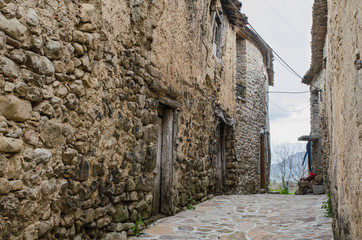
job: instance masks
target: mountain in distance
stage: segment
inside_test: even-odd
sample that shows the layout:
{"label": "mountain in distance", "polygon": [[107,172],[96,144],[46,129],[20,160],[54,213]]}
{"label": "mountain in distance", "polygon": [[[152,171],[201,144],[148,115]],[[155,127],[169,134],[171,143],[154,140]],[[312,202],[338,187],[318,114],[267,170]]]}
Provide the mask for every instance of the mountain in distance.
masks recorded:
{"label": "mountain in distance", "polygon": [[[296,171],[301,172],[304,168],[307,169],[307,159],[306,161],[303,167],[304,167],[303,169],[302,166],[303,160],[305,153],[306,152],[298,152],[294,154],[289,156],[286,163],[284,168],[287,176],[289,173],[289,161],[292,166],[292,171],[294,172]],[[280,175],[282,170],[281,169],[283,165],[283,162],[280,166],[279,164],[281,163],[272,163],[271,165],[270,180],[273,181],[281,181],[278,177],[278,175]]]}

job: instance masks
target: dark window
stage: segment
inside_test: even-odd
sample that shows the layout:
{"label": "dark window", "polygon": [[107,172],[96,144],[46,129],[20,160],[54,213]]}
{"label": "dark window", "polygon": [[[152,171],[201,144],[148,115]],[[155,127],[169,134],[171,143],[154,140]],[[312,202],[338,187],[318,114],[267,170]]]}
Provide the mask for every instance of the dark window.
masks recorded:
{"label": "dark window", "polygon": [[217,10],[214,14],[215,18],[214,16],[213,33],[213,55],[214,55],[220,59],[221,57],[221,40],[222,26],[221,17],[222,13],[221,10]]}
{"label": "dark window", "polygon": [[237,84],[236,85],[236,96],[242,98],[243,100],[246,96],[245,86],[244,86]]}

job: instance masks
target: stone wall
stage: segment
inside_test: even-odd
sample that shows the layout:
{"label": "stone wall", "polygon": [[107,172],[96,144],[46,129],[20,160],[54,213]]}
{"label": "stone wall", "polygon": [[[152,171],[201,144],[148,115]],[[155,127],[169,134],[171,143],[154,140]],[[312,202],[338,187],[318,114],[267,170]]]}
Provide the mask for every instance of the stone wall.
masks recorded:
{"label": "stone wall", "polygon": [[362,230],[360,226],[362,217],[362,190],[361,188],[362,164],[362,72],[361,67],[357,66],[356,61],[361,59],[362,41],[361,43],[362,33],[362,11],[362,2],[358,0],[341,2],[341,1],[332,0],[328,2],[327,62],[326,71],[326,90],[325,94],[326,102],[326,110],[327,130],[329,134],[329,142],[330,146],[329,153],[329,174],[330,188],[335,211],[334,214],[334,227],[336,239],[362,239]]}
{"label": "stone wall", "polygon": [[[243,148],[256,153],[228,167],[240,168],[244,178],[239,187],[240,176],[233,173],[233,184],[229,184],[228,192],[254,193],[258,191],[258,143],[261,120],[267,113],[265,104],[261,99],[264,95],[265,78],[252,71],[263,71],[263,59],[260,52],[250,44],[250,80],[247,84],[248,108],[238,109],[235,96],[236,48],[236,27],[230,24],[226,15],[222,13],[221,60],[212,54],[212,13],[223,8],[219,1],[121,1],[101,0],[77,1],[17,1],[7,0],[0,3],[0,239],[80,239],[110,237],[125,239],[137,218],[150,219],[154,212],[168,215],[184,209],[190,198],[202,202],[215,193],[217,139],[218,127],[223,120],[216,116],[215,109],[221,110],[226,119],[234,119],[246,129],[250,126],[252,133],[248,138],[237,140],[235,149],[256,137],[252,145]],[[168,203],[159,210],[152,208],[155,195],[153,191],[160,148],[160,119],[166,111],[172,114],[171,130],[166,131],[170,152],[166,182],[168,192],[160,192]],[[229,154],[235,160],[241,158],[233,149],[232,139],[228,135],[226,143]],[[239,132],[238,128],[230,127],[228,131]]]}
{"label": "stone wall", "polygon": [[245,39],[237,39],[237,66],[236,81],[238,85],[244,87],[244,92],[243,96],[238,96],[237,103],[237,117],[238,121],[235,127],[235,155],[233,168],[234,174],[234,183],[237,184],[237,191],[240,193],[255,193],[260,192],[260,178],[261,136],[265,134],[265,146],[264,153],[267,172],[266,173],[266,186],[268,186],[270,163],[270,155],[268,150],[269,142],[269,124],[267,120],[268,112],[266,92],[268,91],[269,84],[265,66],[263,63],[263,57],[260,51],[254,43]]}
{"label": "stone wall", "polygon": [[321,127],[320,125],[324,120],[321,119],[323,115],[321,111],[322,111],[324,102],[323,95],[324,90],[325,92],[325,69],[322,69],[314,78],[311,83],[310,89],[311,93],[310,97],[311,109],[310,107],[311,121],[311,131],[310,135],[318,139],[311,141],[311,156],[312,160],[311,165],[312,172],[318,175],[322,175],[326,178],[327,173],[326,169],[328,168],[328,163],[324,159],[322,155],[323,131],[321,131]]}
{"label": "stone wall", "polygon": [[[358,10],[362,9],[362,2],[358,0],[346,1],[330,0],[326,1],[316,1],[315,8],[325,8],[315,10],[322,13],[326,10],[325,2],[328,6],[328,21],[320,27],[327,26],[326,42],[317,49],[317,55],[324,51],[324,57],[320,59],[318,63],[312,64],[310,72],[319,66],[323,66],[322,70],[312,75],[312,85],[319,87],[322,91],[319,107],[319,128],[321,139],[322,150],[320,154],[322,163],[325,167],[324,171],[328,173],[328,181],[333,207],[334,239],[362,239],[362,231],[360,225],[362,217],[361,167],[362,151],[362,106],[362,74],[360,65],[362,44],[360,40],[362,36],[361,27],[362,13]],[[323,16],[312,19],[318,23],[318,19],[325,18]],[[314,36],[318,34],[313,31]],[[312,54],[316,53],[314,48]]]}

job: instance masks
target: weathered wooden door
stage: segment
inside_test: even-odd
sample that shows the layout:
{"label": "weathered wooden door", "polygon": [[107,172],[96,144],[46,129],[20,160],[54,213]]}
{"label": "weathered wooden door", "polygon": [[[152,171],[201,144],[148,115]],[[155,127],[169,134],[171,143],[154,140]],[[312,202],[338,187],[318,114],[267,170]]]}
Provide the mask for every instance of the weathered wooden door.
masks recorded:
{"label": "weathered wooden door", "polygon": [[266,168],[265,164],[266,160],[265,158],[266,156],[265,151],[266,153],[265,144],[265,134],[263,134],[260,138],[260,188],[262,189],[266,189]]}
{"label": "weathered wooden door", "polygon": [[157,155],[156,166],[153,172],[154,174],[154,181],[153,196],[153,200],[152,215],[156,215],[161,212],[160,211],[160,206],[161,186],[161,165],[162,145],[162,126],[163,122],[161,117],[159,117],[158,120],[158,140],[156,148],[157,151]]}
{"label": "weathered wooden door", "polygon": [[160,213],[168,215],[172,213],[172,199],[171,192],[172,194],[173,167],[173,110],[168,108],[163,108],[159,110],[160,114],[158,125],[157,161],[156,163],[156,167],[154,171],[154,176],[153,205],[153,209],[152,213],[155,215]]}
{"label": "weathered wooden door", "polygon": [[218,135],[217,152],[216,171],[216,193],[222,193],[223,191],[224,184],[225,178],[225,136],[226,138],[225,130],[225,126],[221,123],[218,128]]}

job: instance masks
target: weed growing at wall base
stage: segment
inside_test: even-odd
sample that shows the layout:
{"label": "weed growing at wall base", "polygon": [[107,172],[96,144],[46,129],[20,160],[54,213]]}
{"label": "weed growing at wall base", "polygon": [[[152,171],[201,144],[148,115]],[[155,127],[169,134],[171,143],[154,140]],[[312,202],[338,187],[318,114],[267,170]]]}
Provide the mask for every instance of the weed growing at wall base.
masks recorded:
{"label": "weed growing at wall base", "polygon": [[139,236],[144,233],[142,232],[141,227],[142,226],[144,226],[144,220],[143,222],[142,217],[139,217],[138,220],[136,220],[134,228],[133,226],[132,229],[131,229],[135,235],[136,236],[138,237]]}
{"label": "weed growing at wall base", "polygon": [[328,217],[332,217],[332,205],[331,200],[329,192],[327,195],[328,197],[327,201],[323,202],[322,206],[321,208],[325,210],[325,216]]}
{"label": "weed growing at wall base", "polygon": [[194,205],[196,205],[196,200],[195,200],[191,198],[189,198],[188,201],[189,202],[187,206],[187,209],[189,210],[193,209],[191,210],[195,210],[196,209]]}

